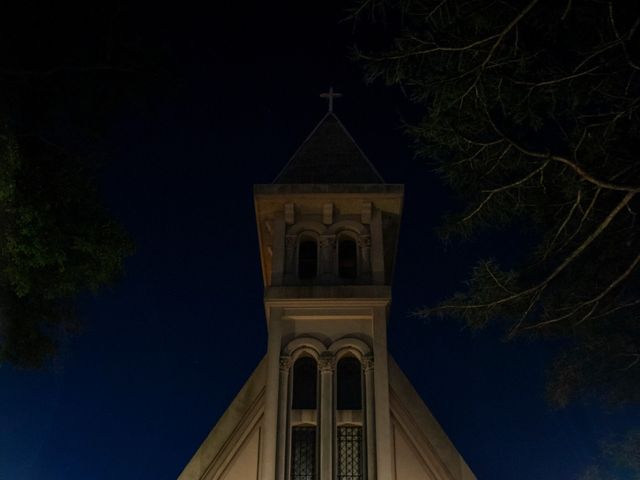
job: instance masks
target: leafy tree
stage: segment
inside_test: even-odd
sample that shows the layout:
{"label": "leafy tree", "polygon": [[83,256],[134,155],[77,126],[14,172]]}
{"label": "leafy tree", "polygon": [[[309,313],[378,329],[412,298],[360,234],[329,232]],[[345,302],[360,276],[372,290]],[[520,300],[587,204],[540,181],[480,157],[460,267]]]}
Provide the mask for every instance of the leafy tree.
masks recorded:
{"label": "leafy tree", "polygon": [[158,63],[164,52],[138,38],[138,25],[134,13],[110,2],[38,4],[28,1],[8,4],[3,13],[4,22],[0,37],[0,195],[0,364],[8,362],[20,367],[42,367],[54,356],[61,337],[77,329],[79,321],[73,308],[79,293],[98,290],[121,276],[123,260],[133,249],[131,242],[101,202],[97,180],[98,164],[109,159],[102,138],[106,129],[124,106],[136,102],[138,111],[146,95],[158,85]]}
{"label": "leafy tree", "polygon": [[606,443],[603,448],[603,461],[601,465],[595,465],[588,468],[580,478],[580,480],[612,480],[622,478],[627,478],[636,480],[640,479],[640,432],[634,431],[626,435],[618,441]]}
{"label": "leafy tree", "polygon": [[434,307],[421,310],[422,315],[453,315],[478,328],[492,321],[503,321],[508,339],[525,335],[566,339],[565,348],[555,362],[548,385],[550,400],[561,407],[576,396],[592,395],[613,403],[640,400],[640,246],[639,242],[640,180],[640,4],[633,2],[593,0],[516,0],[507,2],[492,0],[367,0],[358,6],[353,15],[373,27],[372,41],[357,52],[370,80],[381,79],[390,85],[399,85],[413,102],[425,108],[423,118],[408,128],[419,154],[435,163],[443,178],[466,201],[465,211],[449,216],[442,232],[445,239],[467,237],[484,228],[523,226],[535,245],[515,268],[504,268],[494,259],[479,260],[470,277],[467,290]]}
{"label": "leafy tree", "polygon": [[110,218],[100,202],[88,163],[82,158],[56,151],[38,140],[31,139],[18,145],[8,131],[0,135],[0,216],[2,227],[0,234],[0,361],[8,361],[20,367],[39,367],[54,355],[59,334],[74,330],[77,325],[73,307],[75,297],[84,290],[96,291],[100,287],[111,282],[121,273],[123,258],[131,252],[130,242],[120,227]]}

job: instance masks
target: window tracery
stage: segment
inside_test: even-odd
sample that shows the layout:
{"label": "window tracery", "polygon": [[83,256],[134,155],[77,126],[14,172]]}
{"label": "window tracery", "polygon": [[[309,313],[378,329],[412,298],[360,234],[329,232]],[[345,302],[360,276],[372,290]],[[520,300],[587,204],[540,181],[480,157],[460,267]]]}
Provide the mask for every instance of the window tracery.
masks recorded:
{"label": "window tracery", "polygon": [[316,430],[315,426],[295,426],[292,430],[291,475],[291,480],[316,480]]}
{"label": "window tracery", "polygon": [[[371,395],[370,378],[373,362],[370,347],[360,339],[347,337],[335,341],[328,347],[315,337],[297,337],[288,342],[282,351],[280,367],[285,370],[290,367],[288,413],[285,423],[288,433],[287,446],[285,476],[288,480],[317,480],[320,471],[332,468],[332,478],[338,480],[362,480],[366,479],[367,459],[365,443],[368,420],[365,422],[365,394]],[[331,458],[328,464],[323,463],[323,458]],[[371,399],[367,396],[367,409]],[[365,376],[368,383],[365,391]]]}
{"label": "window tracery", "polygon": [[337,476],[338,480],[359,480],[363,479],[363,435],[361,426],[339,426],[337,430]]}

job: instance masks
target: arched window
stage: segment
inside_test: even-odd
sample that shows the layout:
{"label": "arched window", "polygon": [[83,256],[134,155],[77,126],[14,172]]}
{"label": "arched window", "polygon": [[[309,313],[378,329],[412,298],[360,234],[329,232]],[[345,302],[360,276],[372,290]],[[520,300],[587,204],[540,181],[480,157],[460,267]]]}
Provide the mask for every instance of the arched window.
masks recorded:
{"label": "arched window", "polygon": [[337,369],[337,410],[358,410],[362,409],[362,396],[361,363],[354,357],[348,356],[343,358],[338,362]]}
{"label": "arched window", "polygon": [[295,363],[293,369],[292,400],[292,409],[317,409],[317,366],[316,362],[313,358],[305,356],[298,359]]}
{"label": "arched window", "polygon": [[357,276],[357,249],[356,242],[351,238],[343,235],[338,242],[338,273],[341,278],[350,279],[355,279]]}
{"label": "arched window", "polygon": [[[361,480],[363,476],[363,429],[361,425],[347,424],[339,424],[336,429],[337,437],[337,480]],[[361,362],[356,358],[349,355],[339,360],[337,367],[337,410],[362,410],[362,389]]]}
{"label": "arched window", "polygon": [[315,239],[309,237],[305,237],[300,240],[298,248],[298,277],[301,279],[310,279],[315,278],[317,274],[318,256],[318,252],[317,243]]}

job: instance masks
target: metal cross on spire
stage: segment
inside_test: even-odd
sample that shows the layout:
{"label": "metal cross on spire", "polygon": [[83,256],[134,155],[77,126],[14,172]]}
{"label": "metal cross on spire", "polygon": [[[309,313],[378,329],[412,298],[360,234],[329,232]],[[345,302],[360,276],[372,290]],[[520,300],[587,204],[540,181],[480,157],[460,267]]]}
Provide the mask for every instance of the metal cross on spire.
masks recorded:
{"label": "metal cross on spire", "polygon": [[338,93],[334,93],[333,88],[334,87],[330,87],[329,92],[320,94],[320,97],[328,99],[328,110],[329,112],[333,112],[333,100],[334,98],[338,98],[342,96],[342,94]]}

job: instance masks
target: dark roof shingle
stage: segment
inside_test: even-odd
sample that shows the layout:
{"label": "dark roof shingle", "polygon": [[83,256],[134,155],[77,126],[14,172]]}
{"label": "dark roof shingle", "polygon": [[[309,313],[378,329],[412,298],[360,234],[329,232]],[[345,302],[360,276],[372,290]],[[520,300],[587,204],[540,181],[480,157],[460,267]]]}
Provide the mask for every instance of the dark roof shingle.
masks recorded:
{"label": "dark roof shingle", "polygon": [[338,184],[342,183],[361,184],[385,183],[382,178],[358,146],[337,117],[330,111],[319,123],[295,153],[273,183],[282,184]]}

